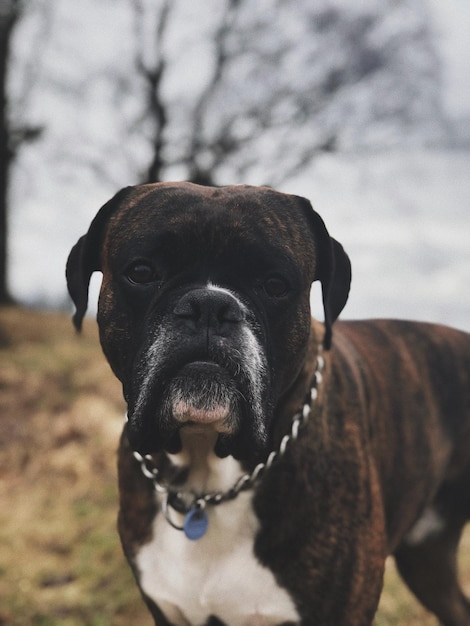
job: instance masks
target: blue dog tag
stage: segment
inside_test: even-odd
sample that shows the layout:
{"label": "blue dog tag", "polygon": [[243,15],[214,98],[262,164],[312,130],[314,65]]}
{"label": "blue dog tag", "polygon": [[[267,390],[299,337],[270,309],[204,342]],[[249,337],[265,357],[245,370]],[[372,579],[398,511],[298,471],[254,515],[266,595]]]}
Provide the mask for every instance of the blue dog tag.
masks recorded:
{"label": "blue dog tag", "polygon": [[187,513],[184,520],[183,529],[187,538],[194,541],[199,539],[206,534],[208,526],[208,518],[204,509],[200,507],[196,506]]}

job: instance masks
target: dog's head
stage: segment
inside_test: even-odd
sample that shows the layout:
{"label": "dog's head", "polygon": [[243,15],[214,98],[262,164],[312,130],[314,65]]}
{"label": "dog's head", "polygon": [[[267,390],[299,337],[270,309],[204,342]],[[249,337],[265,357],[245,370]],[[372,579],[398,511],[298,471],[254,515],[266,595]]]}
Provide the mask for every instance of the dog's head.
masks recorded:
{"label": "dog's head", "polygon": [[67,265],[68,288],[76,307],[75,324],[79,328],[87,307],[89,278],[95,270],[104,273],[97,312],[102,346],[116,376],[121,380],[128,407],[128,434],[132,447],[142,453],[162,450],[175,453],[180,447],[180,428],[210,429],[218,433],[215,451],[220,456],[231,454],[240,459],[256,459],[267,449],[270,425],[275,405],[291,386],[302,369],[310,332],[310,289],[313,281],[321,280],[325,318],[325,348],[330,348],[331,326],[347,301],[351,276],[349,260],[339,243],[330,237],[323,222],[307,200],[266,189],[245,186],[210,188],[184,183],[161,183],[124,189],[102,207],[87,232],[72,249]]}

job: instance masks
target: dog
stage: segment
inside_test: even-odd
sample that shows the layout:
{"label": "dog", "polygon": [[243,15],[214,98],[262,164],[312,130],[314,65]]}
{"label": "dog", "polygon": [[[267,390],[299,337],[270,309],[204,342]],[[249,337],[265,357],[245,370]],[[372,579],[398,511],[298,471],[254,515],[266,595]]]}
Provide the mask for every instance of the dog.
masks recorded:
{"label": "dog", "polygon": [[[97,317],[102,348],[116,377],[121,381],[128,410],[119,450],[119,531],[123,548],[156,626],[365,626],[372,623],[381,593],[386,556],[393,554],[403,578],[420,601],[447,626],[470,626],[470,606],[457,581],[456,554],[461,532],[470,515],[470,335],[441,325],[391,320],[336,321],[348,298],[351,279],[350,259],[306,199],[252,186],[204,187],[186,183],[158,183],[125,188],[101,208],[87,232],[72,249],[67,264],[68,288],[76,308],[74,323],[79,330],[87,307],[89,278],[95,270],[103,273]],[[324,322],[311,319],[309,294],[313,281],[321,282]]]}

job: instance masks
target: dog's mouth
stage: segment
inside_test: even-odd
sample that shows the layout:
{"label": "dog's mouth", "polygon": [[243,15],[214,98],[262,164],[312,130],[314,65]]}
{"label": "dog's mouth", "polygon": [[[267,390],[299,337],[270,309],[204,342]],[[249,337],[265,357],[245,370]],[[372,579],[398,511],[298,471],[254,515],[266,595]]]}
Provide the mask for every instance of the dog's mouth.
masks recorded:
{"label": "dog's mouth", "polygon": [[235,359],[226,357],[224,363],[198,357],[192,360],[180,362],[173,370],[145,365],[141,371],[147,373],[144,378],[136,381],[139,392],[135,395],[129,388],[127,435],[132,448],[141,454],[164,451],[173,455],[183,450],[183,442],[195,435],[197,440],[202,433],[207,440],[214,441],[214,453],[221,458],[231,455],[238,459],[256,457],[263,451],[267,441],[267,432],[265,424],[265,410],[262,396],[264,388],[261,383],[262,368],[253,372]]}
{"label": "dog's mouth", "polygon": [[188,434],[192,432],[215,431],[219,435],[216,447],[223,448],[223,442],[235,434],[238,430],[240,419],[240,401],[242,396],[232,376],[223,368],[219,365],[209,361],[197,361],[186,364],[170,381],[164,393],[162,405],[162,422],[169,435],[165,447],[169,453],[180,450],[181,445],[179,433],[182,428],[186,429]]}
{"label": "dog's mouth", "polygon": [[222,367],[212,362],[200,361],[195,361],[184,366],[170,382],[168,386],[163,404],[164,419],[170,419],[180,426],[191,424],[212,427],[218,432],[232,433],[236,428],[237,417],[237,398],[239,394],[233,379]]}

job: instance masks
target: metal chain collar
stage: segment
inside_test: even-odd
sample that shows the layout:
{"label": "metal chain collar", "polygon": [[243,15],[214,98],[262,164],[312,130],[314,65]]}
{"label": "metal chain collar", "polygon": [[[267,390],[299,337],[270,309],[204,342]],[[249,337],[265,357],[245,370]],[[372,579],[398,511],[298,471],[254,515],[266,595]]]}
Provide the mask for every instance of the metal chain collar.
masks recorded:
{"label": "metal chain collar", "polygon": [[[162,507],[163,512],[168,522],[174,527],[181,530],[170,518],[168,508],[170,506],[181,513],[195,508],[203,510],[207,505],[217,505],[236,498],[240,492],[250,489],[260,480],[262,476],[276,461],[284,456],[289,445],[298,439],[301,428],[305,426],[309,419],[314,405],[318,396],[318,388],[323,379],[324,359],[320,348],[318,354],[313,384],[307,395],[303,406],[293,417],[291,431],[282,438],[278,450],[272,451],[265,462],[258,463],[251,473],[245,473],[238,478],[231,488],[224,492],[219,492],[196,495],[185,492],[180,492],[159,481],[159,470],[154,466],[153,457],[149,454],[143,455],[133,450],[133,457],[140,463],[142,472],[145,477],[151,480],[157,493],[164,496]],[[188,500],[189,495],[192,500],[190,506],[182,512],[182,503]]]}

